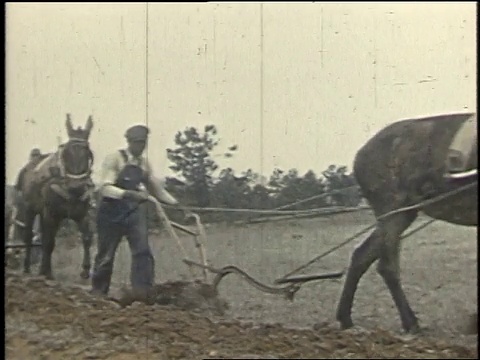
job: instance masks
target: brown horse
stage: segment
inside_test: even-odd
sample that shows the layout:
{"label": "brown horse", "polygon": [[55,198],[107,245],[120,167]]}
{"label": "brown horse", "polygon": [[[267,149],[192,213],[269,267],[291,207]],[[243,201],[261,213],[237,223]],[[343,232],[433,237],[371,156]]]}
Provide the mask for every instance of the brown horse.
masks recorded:
{"label": "brown horse", "polygon": [[34,168],[27,168],[23,180],[22,188],[24,193],[23,201],[25,206],[24,213],[25,222],[24,241],[27,246],[24,263],[24,273],[30,273],[30,262],[32,238],[32,229],[35,216],[39,214],[41,218],[42,248],[42,257],[39,274],[53,279],[51,261],[51,256],[55,246],[55,238],[61,222],[66,219],[71,219],[75,221],[82,236],[84,252],[81,277],[85,279],[89,277],[91,262],[90,249],[92,244],[93,234],[89,213],[90,207],[90,199],[93,189],[93,183],[91,179],[91,173],[94,157],[89,145],[89,138],[93,123],[91,115],[88,119],[84,130],[80,127],[73,129],[69,113],[67,116],[66,125],[68,136],[68,141],[59,147],[57,152],[49,154]]}
{"label": "brown horse", "polygon": [[[354,161],[354,175],[365,197],[370,204],[377,218],[393,210],[404,208],[434,197],[470,185],[467,190],[459,192],[453,196],[427,206],[422,209],[425,214],[433,218],[464,226],[477,226],[477,190],[478,180],[476,176],[455,180],[446,180],[444,175],[446,171],[445,163],[449,147],[455,134],[466,121],[477,114],[465,113],[453,114],[398,121],[384,128],[367,142],[358,152]],[[381,218],[372,234],[354,250],[337,309],[336,317],[343,329],[353,326],[351,311],[356,290],[360,279],[374,261],[378,260],[377,272],[381,275],[391,294],[399,313],[404,330],[412,332],[419,330],[417,317],[411,308],[401,285],[399,256],[400,252],[400,237],[416,218],[419,210],[414,209]],[[477,168],[477,154],[475,149],[469,162],[471,170]]]}

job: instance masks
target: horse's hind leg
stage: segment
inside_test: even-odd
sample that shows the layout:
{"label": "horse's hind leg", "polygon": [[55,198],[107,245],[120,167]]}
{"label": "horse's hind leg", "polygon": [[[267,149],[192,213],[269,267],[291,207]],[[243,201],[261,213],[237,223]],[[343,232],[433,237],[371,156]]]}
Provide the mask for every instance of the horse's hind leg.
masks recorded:
{"label": "horse's hind leg", "polygon": [[370,235],[369,237],[356,247],[352,254],[350,264],[346,276],[339,302],[337,307],[336,318],[340,323],[342,329],[346,329],[353,326],[353,322],[351,318],[351,313],[354,297],[360,280],[364,273],[366,272],[373,262],[377,260],[380,254],[382,242],[382,237],[381,230],[378,226]]}
{"label": "horse's hind leg", "polygon": [[91,255],[90,251],[92,243],[93,237],[93,231],[90,220],[88,215],[81,220],[77,221],[77,225],[82,237],[82,241],[84,253],[82,265],[82,271],[80,275],[82,279],[88,279],[90,275],[91,263]]}
{"label": "horse's hind leg", "polygon": [[25,209],[25,226],[23,232],[23,241],[25,246],[24,269],[24,274],[30,274],[31,270],[31,249],[33,234],[33,225],[35,214],[31,209]]}
{"label": "horse's hind leg", "polygon": [[416,332],[418,329],[418,321],[412,309],[411,308],[401,285],[400,274],[400,263],[401,235],[415,219],[417,215],[416,211],[397,215],[390,221],[389,226],[385,229],[386,237],[382,247],[382,252],[378,263],[377,270],[382,277],[390,292],[400,315],[403,328],[408,332]]}
{"label": "horse's hind leg", "polygon": [[380,259],[378,267],[378,272],[380,273],[388,287],[400,312],[404,326],[415,326],[417,320],[409,306],[400,284],[399,266],[400,237],[403,232],[416,218],[416,212],[410,212],[397,214],[379,222],[374,232],[359,246],[354,250],[342,292],[337,310],[336,318],[344,329],[353,326],[351,315],[351,310],[353,303],[355,293],[360,279],[374,261]]}
{"label": "horse's hind leg", "polygon": [[56,218],[51,215],[49,211],[44,211],[42,218],[42,222],[41,226],[42,230],[42,259],[39,274],[44,276],[49,279],[53,279],[52,269],[51,264],[51,259],[52,255],[55,245],[55,237],[57,233],[61,219]]}

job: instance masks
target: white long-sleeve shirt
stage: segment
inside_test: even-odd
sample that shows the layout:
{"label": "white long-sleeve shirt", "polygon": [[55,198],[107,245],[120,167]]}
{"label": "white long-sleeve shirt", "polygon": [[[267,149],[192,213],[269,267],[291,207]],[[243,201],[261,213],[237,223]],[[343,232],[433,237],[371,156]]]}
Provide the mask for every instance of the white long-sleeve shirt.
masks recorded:
{"label": "white long-sleeve shirt", "polygon": [[129,161],[126,163],[120,151],[107,155],[102,165],[100,184],[100,192],[103,197],[107,197],[115,199],[121,199],[126,191],[114,185],[120,172],[124,166],[128,164],[140,166],[145,171],[147,180],[150,188],[154,190],[153,196],[162,202],[173,205],[178,204],[178,201],[169,193],[164,189],[165,181],[154,176],[152,169],[148,161],[143,155],[139,158],[134,157],[127,149],[126,152]]}

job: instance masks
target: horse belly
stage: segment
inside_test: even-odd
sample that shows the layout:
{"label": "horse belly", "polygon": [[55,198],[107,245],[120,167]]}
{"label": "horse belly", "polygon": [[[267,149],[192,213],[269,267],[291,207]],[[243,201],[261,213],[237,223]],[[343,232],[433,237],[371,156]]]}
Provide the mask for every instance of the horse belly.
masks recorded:
{"label": "horse belly", "polygon": [[63,215],[66,218],[77,220],[83,219],[86,216],[90,216],[90,206],[88,202],[84,201],[85,202],[69,201],[63,201],[62,204],[58,204],[57,211],[59,216]]}
{"label": "horse belly", "polygon": [[454,224],[468,226],[478,226],[478,212],[477,189],[466,194],[464,195],[457,195],[455,199],[446,199],[432,205],[425,207],[422,211],[427,215],[436,219],[445,221]]}

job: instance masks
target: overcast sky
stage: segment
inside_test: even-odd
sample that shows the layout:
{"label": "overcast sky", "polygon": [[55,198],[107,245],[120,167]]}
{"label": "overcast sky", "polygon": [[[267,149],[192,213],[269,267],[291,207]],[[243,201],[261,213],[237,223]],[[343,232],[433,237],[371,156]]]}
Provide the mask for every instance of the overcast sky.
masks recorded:
{"label": "overcast sky", "polygon": [[[434,113],[476,110],[476,3],[428,3],[264,3],[263,8],[263,57],[261,49],[261,6],[257,3],[150,3],[147,18],[146,3],[75,4],[71,3],[7,3],[6,84],[6,175],[8,183],[12,183],[33,147],[40,147],[43,152],[53,151],[57,145],[57,136],[66,141],[65,121],[67,112],[71,113],[74,125],[84,125],[89,115],[93,115],[94,123],[91,144],[96,156],[96,170],[106,154],[125,145],[124,132],[130,125],[147,122],[152,131],[147,155],[158,175],[171,175],[165,149],[172,146],[175,133],[189,126],[202,127],[207,124],[216,124],[221,138],[220,149],[236,144],[240,147],[236,156],[227,160],[219,159],[220,165],[240,171],[249,169],[269,175],[274,168],[322,171],[330,164],[346,165],[351,168],[353,157],[360,146],[385,125],[399,119]],[[262,62],[263,66],[263,114],[261,90]]]}

